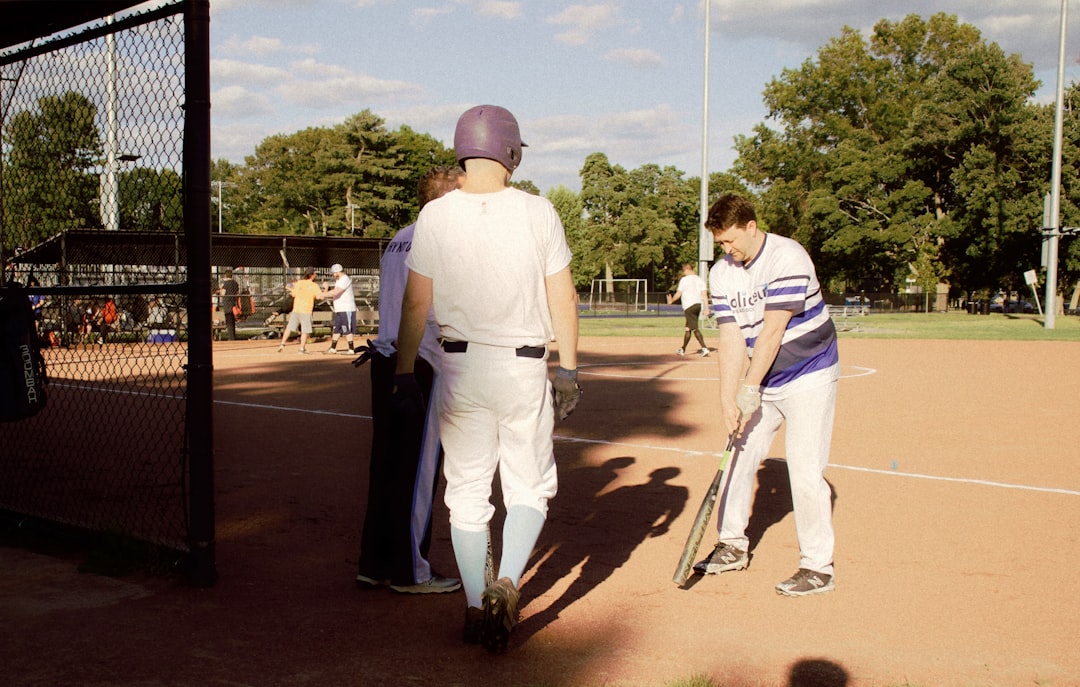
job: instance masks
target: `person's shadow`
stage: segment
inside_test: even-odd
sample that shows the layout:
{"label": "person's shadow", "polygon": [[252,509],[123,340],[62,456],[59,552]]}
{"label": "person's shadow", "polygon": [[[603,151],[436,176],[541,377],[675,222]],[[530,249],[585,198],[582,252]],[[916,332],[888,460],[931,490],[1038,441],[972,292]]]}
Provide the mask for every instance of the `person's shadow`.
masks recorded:
{"label": "person's shadow", "polygon": [[790,669],[788,687],[846,687],[849,680],[849,674],[841,665],[825,659],[804,659],[795,663]]}
{"label": "person's shadow", "polygon": [[552,509],[555,516],[542,535],[530,566],[536,569],[535,575],[522,586],[530,598],[539,598],[580,566],[580,570],[567,589],[546,608],[522,621],[515,631],[516,641],[522,641],[558,618],[562,611],[587,594],[626,562],[638,544],[648,538],[664,535],[685,506],[688,489],[667,483],[680,474],[679,468],[665,467],[653,471],[648,482],[604,491],[616,479],[618,471],[635,462],[631,457],[612,458],[598,467],[579,468],[567,475],[559,494],[567,498]]}
{"label": "person's shadow", "polygon": [[[794,511],[786,461],[774,458],[768,458],[762,462],[757,474],[757,487],[746,532],[749,542],[749,553],[754,551],[769,528],[778,523],[789,513]],[[829,482],[832,503],[834,508],[837,497],[835,487]]]}

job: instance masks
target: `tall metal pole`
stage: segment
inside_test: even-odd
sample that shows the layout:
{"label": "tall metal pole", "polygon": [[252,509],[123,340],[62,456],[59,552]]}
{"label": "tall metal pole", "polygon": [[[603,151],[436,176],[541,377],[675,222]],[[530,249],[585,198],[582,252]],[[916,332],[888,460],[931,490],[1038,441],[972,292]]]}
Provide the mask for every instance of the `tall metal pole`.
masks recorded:
{"label": "tall metal pole", "polygon": [[[117,157],[118,153],[117,86],[116,45],[114,32],[110,32],[106,38],[106,63],[107,69],[106,90],[107,94],[106,105],[106,149],[105,172],[101,190],[101,212],[105,229],[114,231],[119,229],[119,211],[117,174],[118,162]],[[109,15],[107,22],[111,25],[115,16]]]}
{"label": "tall metal pole", "polygon": [[709,105],[709,64],[710,34],[710,10],[711,0],[706,0],[705,5],[704,36],[704,66],[702,132],[702,160],[700,190],[699,256],[699,275],[707,279],[708,265],[714,258],[712,234],[705,227],[709,206],[708,139]]}
{"label": "tall metal pole", "polygon": [[1051,186],[1050,223],[1047,244],[1046,283],[1044,329],[1054,329],[1056,323],[1057,297],[1058,245],[1060,234],[1060,197],[1063,126],[1064,81],[1067,26],[1067,10],[1068,0],[1061,0],[1061,19],[1057,81],[1057,94],[1055,110],[1054,139]]}
{"label": "tall metal pole", "polygon": [[184,171],[184,219],[188,261],[188,384],[186,428],[188,437],[190,509],[188,579],[194,586],[209,587],[217,581],[216,561],[213,441],[213,367],[211,329],[211,311],[210,252],[212,231],[210,209],[211,188],[210,169],[210,65],[209,34],[210,12],[209,0],[184,0],[185,46],[185,89],[183,167]]}

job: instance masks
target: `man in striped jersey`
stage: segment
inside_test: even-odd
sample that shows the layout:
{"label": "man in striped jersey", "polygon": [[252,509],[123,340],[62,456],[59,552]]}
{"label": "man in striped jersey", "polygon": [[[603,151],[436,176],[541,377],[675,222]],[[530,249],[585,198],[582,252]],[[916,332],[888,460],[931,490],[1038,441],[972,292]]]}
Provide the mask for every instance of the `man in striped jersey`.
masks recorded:
{"label": "man in striped jersey", "polygon": [[760,230],[752,203],[741,197],[729,194],[721,196],[711,207],[706,224],[726,255],[710,269],[709,285],[719,329],[721,416],[727,432],[741,432],[736,457],[729,469],[719,519],[719,543],[709,557],[694,566],[705,575],[746,568],[749,562],[747,528],[756,473],[782,423],[786,425],[785,445],[800,554],[799,571],[775,587],[780,595],[799,596],[830,591],[834,588],[831,488],[824,477],[829,455],[839,369],[836,331],[824,302],[813,264],[805,249],[795,240]]}

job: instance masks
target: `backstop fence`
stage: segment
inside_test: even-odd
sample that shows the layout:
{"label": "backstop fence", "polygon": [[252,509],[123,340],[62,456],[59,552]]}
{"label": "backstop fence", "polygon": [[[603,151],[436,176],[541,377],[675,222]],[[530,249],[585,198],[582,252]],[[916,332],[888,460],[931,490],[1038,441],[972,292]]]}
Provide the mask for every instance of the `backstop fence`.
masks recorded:
{"label": "backstop fence", "polygon": [[[104,18],[75,32],[0,51],[0,259],[5,283],[13,278],[40,309],[37,324],[49,375],[47,408],[30,419],[0,425],[0,511],[17,518],[57,524],[96,534],[142,542],[173,553],[194,584],[205,586],[215,582],[212,460],[209,229],[209,7],[206,1],[182,0],[117,19]],[[76,260],[67,251],[43,260],[41,246],[64,243],[72,230],[118,236],[133,232],[158,240],[129,243],[128,249]],[[174,319],[168,334],[146,327],[157,304],[187,316]]]}

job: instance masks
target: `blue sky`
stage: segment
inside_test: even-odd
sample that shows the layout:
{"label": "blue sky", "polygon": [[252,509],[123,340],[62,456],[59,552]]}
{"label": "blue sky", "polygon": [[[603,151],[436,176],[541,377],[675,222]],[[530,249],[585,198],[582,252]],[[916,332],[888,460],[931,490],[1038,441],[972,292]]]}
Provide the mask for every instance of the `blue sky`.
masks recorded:
{"label": "blue sky", "polygon": [[[517,116],[528,147],[515,179],[531,179],[544,192],[557,185],[580,189],[578,173],[587,155],[598,150],[628,170],[647,163],[674,166],[695,177],[702,171],[704,8],[703,2],[498,0],[211,0],[212,156],[241,162],[265,136],[338,123],[366,107],[385,119],[390,130],[404,123],[451,146],[455,119],[467,108],[484,102],[505,106]],[[712,0],[710,37],[709,172],[726,170],[733,159],[732,140],[766,118],[761,96],[765,84],[785,68],[797,68],[846,25],[868,31],[879,19],[947,12],[979,28],[984,38],[1032,63],[1043,85],[1037,99],[1052,103],[1055,94],[1061,0],[912,0],[898,4],[866,0]],[[1073,9],[1068,22],[1067,83],[1080,76],[1076,58],[1080,44],[1080,10]]]}

